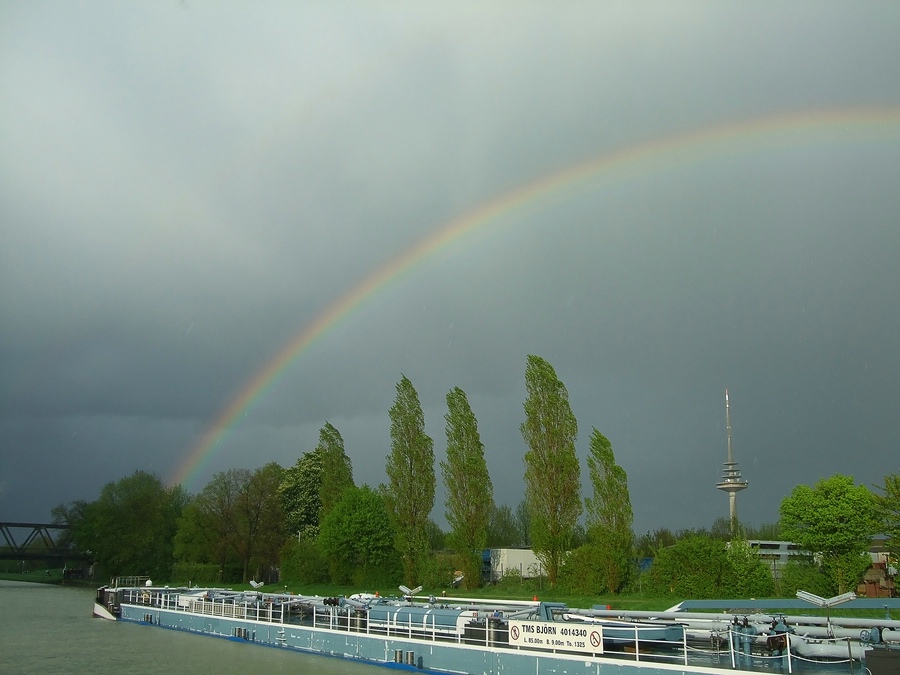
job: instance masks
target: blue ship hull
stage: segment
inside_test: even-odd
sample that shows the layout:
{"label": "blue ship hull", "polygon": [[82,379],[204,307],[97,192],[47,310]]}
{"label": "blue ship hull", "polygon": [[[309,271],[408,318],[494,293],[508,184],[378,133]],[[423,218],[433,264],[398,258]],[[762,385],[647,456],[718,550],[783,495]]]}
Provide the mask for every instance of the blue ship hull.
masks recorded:
{"label": "blue ship hull", "polygon": [[748,653],[736,653],[732,649],[698,652],[684,641],[663,641],[651,645],[635,630],[635,641],[629,645],[622,633],[613,633],[605,641],[601,622],[555,620],[548,603],[530,610],[487,611],[483,608],[437,605],[415,605],[398,601],[380,601],[374,605],[344,604],[344,600],[211,590],[185,589],[127,588],[99,590],[94,614],[100,616],[300,652],[338,657],[358,662],[420,672],[477,675],[551,675],[671,675],[675,673],[705,675],[733,675],[736,671],[796,672],[789,660],[780,657],[763,661]]}

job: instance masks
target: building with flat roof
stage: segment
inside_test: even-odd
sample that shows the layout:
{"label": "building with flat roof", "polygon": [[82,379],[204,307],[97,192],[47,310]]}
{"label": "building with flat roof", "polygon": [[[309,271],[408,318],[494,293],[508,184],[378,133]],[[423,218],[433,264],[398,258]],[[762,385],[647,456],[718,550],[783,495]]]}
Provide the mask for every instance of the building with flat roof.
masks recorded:
{"label": "building with flat roof", "polygon": [[768,566],[776,582],[780,581],[782,568],[791,560],[800,560],[809,558],[811,554],[795,543],[786,541],[766,540],[748,540],[748,544]]}

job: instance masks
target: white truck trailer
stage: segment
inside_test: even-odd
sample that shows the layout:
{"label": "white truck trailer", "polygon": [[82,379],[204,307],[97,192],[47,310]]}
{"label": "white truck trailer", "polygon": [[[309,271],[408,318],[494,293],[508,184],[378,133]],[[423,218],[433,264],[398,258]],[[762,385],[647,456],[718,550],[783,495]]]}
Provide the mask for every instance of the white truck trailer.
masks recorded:
{"label": "white truck trailer", "polygon": [[542,564],[532,550],[527,548],[498,548],[490,549],[491,571],[492,581],[499,581],[506,574],[514,570],[524,579],[546,575]]}

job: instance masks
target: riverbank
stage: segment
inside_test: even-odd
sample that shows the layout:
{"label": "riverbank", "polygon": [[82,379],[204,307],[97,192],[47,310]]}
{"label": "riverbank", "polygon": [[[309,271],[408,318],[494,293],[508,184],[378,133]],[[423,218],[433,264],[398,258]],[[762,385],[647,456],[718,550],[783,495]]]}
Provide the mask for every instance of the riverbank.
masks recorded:
{"label": "riverbank", "polygon": [[62,585],[72,587],[89,588],[94,589],[103,583],[96,580],[88,579],[63,579],[63,569],[50,569],[48,570],[38,570],[21,573],[0,573],[0,580],[55,585]]}
{"label": "riverbank", "polygon": [[[537,593],[508,586],[487,586],[471,591],[451,589],[433,593],[442,598],[470,598],[474,597],[502,601],[525,601],[537,599],[544,601],[565,603],[569,607],[588,608],[598,606],[607,606],[612,609],[658,612],[667,610],[684,599],[673,597],[649,597],[639,594],[631,594],[592,596],[575,596],[547,590]],[[330,597],[348,596],[361,592],[377,593],[385,597],[400,595],[398,588],[384,586],[365,588],[327,584],[308,585],[292,583],[283,584],[277,583],[264,585],[264,591],[274,593],[283,592],[295,595]],[[65,586],[69,587],[95,589],[109,582],[109,580],[74,579],[62,580],[62,570],[49,570],[49,576],[44,569],[20,574],[0,573],[0,580],[4,580]],[[851,617],[863,617],[884,618],[886,609],[856,609],[842,608],[842,614]],[[764,611],[770,614],[789,614],[798,612],[797,608],[786,602],[783,608],[770,607]],[[802,614],[813,616],[825,616],[829,611],[811,606],[803,609]],[[226,584],[227,588],[235,590],[256,590],[249,584]],[[159,582],[172,587],[194,585],[182,580],[170,581]],[[734,600],[737,604],[732,611],[741,611],[740,600]],[[727,615],[731,610],[721,610]],[[425,589],[424,594],[428,594],[430,589]]]}

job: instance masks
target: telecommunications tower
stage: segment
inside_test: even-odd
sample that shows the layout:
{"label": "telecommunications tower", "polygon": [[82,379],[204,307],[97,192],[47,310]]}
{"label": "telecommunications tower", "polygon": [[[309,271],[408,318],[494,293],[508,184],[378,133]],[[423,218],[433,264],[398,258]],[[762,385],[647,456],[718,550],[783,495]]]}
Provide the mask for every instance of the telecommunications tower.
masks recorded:
{"label": "telecommunications tower", "polygon": [[737,523],[736,493],[748,487],[748,482],[742,478],[738,463],[733,460],[729,401],[727,388],[725,392],[726,416],[727,444],[727,461],[723,464],[722,476],[716,487],[728,493],[729,497],[729,510],[732,527]]}

